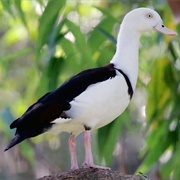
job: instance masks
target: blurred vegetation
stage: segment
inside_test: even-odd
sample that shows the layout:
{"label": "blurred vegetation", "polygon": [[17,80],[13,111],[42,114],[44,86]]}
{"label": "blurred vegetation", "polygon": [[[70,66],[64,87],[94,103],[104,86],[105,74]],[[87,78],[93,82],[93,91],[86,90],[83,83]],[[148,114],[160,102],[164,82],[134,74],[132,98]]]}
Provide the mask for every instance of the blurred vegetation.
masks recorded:
{"label": "blurred vegetation", "polygon": [[[159,12],[166,26],[172,29],[176,29],[180,35],[180,24],[173,24],[173,16],[168,5],[161,0],[143,1],[138,0],[128,1],[81,0],[77,1],[65,0],[48,0],[50,1],[38,0],[29,1],[25,0],[0,0],[0,100],[0,133],[1,137],[0,148],[2,152],[7,144],[14,134],[9,128],[10,123],[24,112],[29,105],[30,105],[45,93],[54,89],[60,85],[70,77],[82,70],[107,64],[111,59],[115,51],[116,39],[120,24],[124,15],[129,11],[134,8],[145,6],[152,7]],[[141,38],[139,78],[135,95],[128,109],[115,121],[107,126],[100,129],[93,134],[93,144],[95,160],[99,164],[111,166],[113,170],[120,170],[125,173],[134,173],[140,171],[147,174],[153,179],[180,179],[180,173],[179,169],[180,163],[180,145],[179,141],[180,115],[180,89],[179,85],[180,79],[180,42],[178,37],[168,37],[152,31]],[[39,177],[51,173],[69,169],[69,158],[67,142],[68,135],[62,133],[59,135],[53,135],[45,134],[22,143],[6,153],[2,153],[0,159],[0,178],[16,178],[21,179],[29,177]],[[77,155],[81,163],[84,158],[84,153],[81,134],[77,139],[78,143]]]}

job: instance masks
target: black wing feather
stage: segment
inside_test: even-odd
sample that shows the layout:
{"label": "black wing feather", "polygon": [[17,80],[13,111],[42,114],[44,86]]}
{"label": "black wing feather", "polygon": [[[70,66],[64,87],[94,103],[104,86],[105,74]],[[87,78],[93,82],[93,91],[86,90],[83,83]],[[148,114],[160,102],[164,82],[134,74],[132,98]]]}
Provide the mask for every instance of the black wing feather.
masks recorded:
{"label": "black wing feather", "polygon": [[6,149],[7,150],[27,138],[36,136],[44,132],[44,131],[52,126],[54,120],[59,117],[63,116],[63,111],[70,110],[70,102],[76,97],[88,88],[90,85],[107,80],[110,78],[115,77],[116,73],[113,64],[109,64],[109,65],[102,67],[91,69],[86,70],[81,72],[67,81],[61,86],[55,90],[46,94],[40,98],[37,102],[30,106],[22,116],[13,122],[10,126],[10,128],[17,128],[16,132],[16,136],[14,138],[10,143]]}

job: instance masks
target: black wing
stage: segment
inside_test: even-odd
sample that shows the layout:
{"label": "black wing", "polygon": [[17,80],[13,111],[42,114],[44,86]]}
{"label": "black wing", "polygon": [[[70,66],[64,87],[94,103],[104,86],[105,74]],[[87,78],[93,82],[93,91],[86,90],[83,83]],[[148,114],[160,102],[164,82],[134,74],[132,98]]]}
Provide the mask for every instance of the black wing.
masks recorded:
{"label": "black wing", "polygon": [[76,97],[84,91],[85,91],[87,87],[93,84],[107,80],[107,79],[115,77],[116,73],[113,64],[110,64],[104,67],[89,69],[81,72],[67,81],[61,86],[55,90],[46,94],[42,97],[35,103],[28,108],[24,114],[10,125],[10,128],[17,128],[15,138],[11,142],[6,149],[7,150],[13,146],[27,138],[36,136],[42,133],[52,126],[55,119],[61,117],[63,112],[70,109],[70,102]]}

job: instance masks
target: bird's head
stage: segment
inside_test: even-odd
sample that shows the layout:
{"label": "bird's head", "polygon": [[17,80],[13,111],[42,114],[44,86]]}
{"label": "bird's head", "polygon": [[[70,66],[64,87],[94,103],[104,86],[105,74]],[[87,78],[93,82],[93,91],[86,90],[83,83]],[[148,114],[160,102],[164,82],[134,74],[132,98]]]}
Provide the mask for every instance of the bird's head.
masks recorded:
{"label": "bird's head", "polygon": [[137,32],[141,34],[141,33],[153,30],[155,30],[168,35],[173,36],[177,35],[177,33],[165,27],[161,18],[159,14],[155,11],[151,9],[147,8],[139,8],[131,11],[124,17],[123,23],[125,23],[128,27],[128,29],[131,28],[135,29]]}

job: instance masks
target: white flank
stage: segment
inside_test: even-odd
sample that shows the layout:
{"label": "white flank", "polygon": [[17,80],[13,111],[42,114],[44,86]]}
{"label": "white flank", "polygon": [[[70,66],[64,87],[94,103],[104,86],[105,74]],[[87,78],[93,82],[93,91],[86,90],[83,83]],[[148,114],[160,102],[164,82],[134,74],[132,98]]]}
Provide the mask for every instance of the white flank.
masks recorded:
{"label": "white flank", "polygon": [[84,125],[93,129],[99,128],[111,122],[123,112],[128,105],[130,100],[130,96],[128,94],[128,87],[126,82],[123,76],[119,72],[118,75],[114,78],[89,86],[86,91],[85,91],[75,98],[71,103],[71,109],[65,112],[69,117],[73,117],[73,119],[64,119],[60,118],[55,120],[54,122],[57,123],[52,129],[53,131],[55,130],[60,131],[71,132],[74,134],[78,134],[84,130]]}

